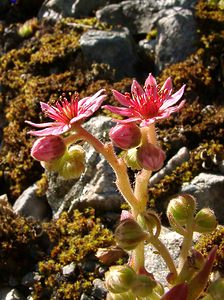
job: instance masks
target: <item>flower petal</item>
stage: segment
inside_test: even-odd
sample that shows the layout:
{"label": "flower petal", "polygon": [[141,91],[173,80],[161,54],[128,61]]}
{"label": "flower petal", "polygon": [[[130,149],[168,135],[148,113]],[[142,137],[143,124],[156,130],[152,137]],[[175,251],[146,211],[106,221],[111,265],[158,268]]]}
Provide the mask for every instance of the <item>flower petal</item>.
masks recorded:
{"label": "flower petal", "polygon": [[109,110],[114,113],[117,114],[125,116],[132,116],[132,113],[130,109],[125,107],[115,107],[110,105],[106,105],[104,106],[103,107],[103,108]]}
{"label": "flower petal", "polygon": [[144,95],[144,91],[140,84],[135,80],[134,79],[131,87],[131,91],[132,95],[136,96],[134,97],[140,97],[143,93]]}
{"label": "flower petal", "polygon": [[159,110],[162,110],[160,111],[167,109],[167,108],[172,106],[178,102],[183,95],[185,87],[185,85],[183,85],[179,90],[165,101],[164,102],[160,108]]}
{"label": "flower petal", "polygon": [[124,96],[126,95],[124,95],[119,92],[115,90],[112,90],[112,92],[116,100],[121,104],[125,106],[129,106],[129,100]]}
{"label": "flower petal", "polygon": [[[34,123],[30,121],[25,120],[27,121],[24,122],[32,126],[39,128],[44,128],[53,126],[57,123],[53,122],[39,123]],[[58,123],[59,125],[63,125],[63,123]]]}
{"label": "flower petal", "polygon": [[157,84],[156,79],[153,77],[151,73],[150,73],[146,80],[145,81],[145,86],[151,85],[149,86],[155,86],[156,88]]}
{"label": "flower petal", "polygon": [[130,118],[122,120],[116,119],[111,119],[115,122],[117,122],[122,124],[126,124],[130,123],[137,122],[141,121],[141,118],[133,117],[131,118]]}
{"label": "flower petal", "polygon": [[164,83],[161,89],[162,90],[167,90],[170,92],[168,93],[170,97],[171,94],[172,92],[172,81],[170,77],[168,78],[167,79]]}
{"label": "flower petal", "polygon": [[27,133],[35,136],[42,136],[55,135],[59,135],[64,133],[70,129],[70,126],[66,125],[59,125],[61,126],[57,126],[46,128],[42,130],[34,131],[30,131]]}

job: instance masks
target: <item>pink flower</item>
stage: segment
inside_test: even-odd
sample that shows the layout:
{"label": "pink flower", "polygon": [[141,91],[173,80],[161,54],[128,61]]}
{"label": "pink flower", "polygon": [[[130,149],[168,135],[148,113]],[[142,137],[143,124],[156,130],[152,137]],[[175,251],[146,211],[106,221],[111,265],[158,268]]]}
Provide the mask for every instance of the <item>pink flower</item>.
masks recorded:
{"label": "pink flower", "polygon": [[134,79],[131,88],[131,95],[128,93],[122,94],[115,90],[112,91],[114,96],[118,102],[125,107],[116,107],[109,105],[105,105],[103,108],[107,109],[116,114],[128,117],[130,118],[123,120],[116,120],[117,122],[122,123],[128,123],[135,122],[140,123],[141,127],[147,126],[153,123],[157,120],[163,119],[169,117],[171,113],[176,112],[181,109],[185,102],[186,101],[181,101],[178,105],[174,105],[180,100],[184,92],[185,84],[176,93],[172,95],[172,82],[170,78],[167,79],[161,89],[157,84],[156,80],[150,73],[145,82],[144,88],[142,88],[138,82]]}
{"label": "pink flower", "polygon": [[35,136],[60,135],[70,130],[75,123],[82,121],[93,114],[97,110],[98,110],[102,103],[105,99],[106,95],[100,95],[106,90],[102,89],[97,92],[97,93],[90,97],[82,98],[84,99],[79,100],[79,96],[78,93],[73,94],[71,97],[70,103],[65,96],[60,101],[56,102],[56,105],[54,106],[41,102],[41,108],[44,113],[55,122],[50,122],[39,124],[28,121],[25,122],[37,128],[45,128],[38,131],[30,131],[29,133]]}

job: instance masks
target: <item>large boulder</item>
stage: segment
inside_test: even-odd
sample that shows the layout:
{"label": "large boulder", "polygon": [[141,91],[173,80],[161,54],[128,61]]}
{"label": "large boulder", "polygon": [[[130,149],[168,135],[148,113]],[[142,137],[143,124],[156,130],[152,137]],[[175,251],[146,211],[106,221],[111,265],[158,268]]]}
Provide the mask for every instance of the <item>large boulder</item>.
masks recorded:
{"label": "large boulder", "polygon": [[158,20],[157,27],[158,32],[157,41],[155,47],[155,63],[159,72],[163,69],[168,65],[182,61],[196,49],[197,32],[196,23],[192,11],[188,9],[171,9],[166,11],[166,16],[165,16]]}
{"label": "large boulder", "polygon": [[99,30],[90,30],[85,33],[81,36],[80,43],[81,49],[83,53],[86,60],[90,63],[96,62],[108,64],[111,68],[115,68],[117,71],[117,77],[130,76],[135,76],[135,66],[138,60],[137,53],[132,39],[127,29],[123,28],[124,29],[107,31]]}
{"label": "large boulder", "polygon": [[[115,211],[119,209],[122,201],[122,197],[118,192],[115,183],[115,176],[113,171],[105,159],[90,146],[86,143],[85,147],[86,153],[86,168],[80,179],[76,180],[66,181],[51,172],[49,175],[49,187],[47,193],[48,201],[53,211],[54,217],[58,217],[63,210],[71,211],[76,208],[94,207],[99,212]],[[102,116],[92,118],[85,124],[85,128],[102,141],[108,140],[107,132],[113,125],[110,118]]]}

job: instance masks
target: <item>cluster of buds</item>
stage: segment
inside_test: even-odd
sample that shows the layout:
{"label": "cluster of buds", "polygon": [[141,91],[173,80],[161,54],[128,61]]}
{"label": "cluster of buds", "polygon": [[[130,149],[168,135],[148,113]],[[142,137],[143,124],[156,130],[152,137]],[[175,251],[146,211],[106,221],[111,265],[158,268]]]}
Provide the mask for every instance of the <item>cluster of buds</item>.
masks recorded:
{"label": "cluster of buds", "polygon": [[46,169],[50,171],[58,172],[60,176],[61,176],[65,179],[72,179],[79,178],[83,172],[85,168],[85,152],[83,148],[79,145],[73,145],[67,148],[65,144],[63,138],[59,136],[50,135],[37,139],[34,143],[31,152],[32,157],[41,162],[41,165]]}
{"label": "cluster of buds", "polygon": [[127,166],[134,170],[139,170],[144,169],[152,171],[156,171],[160,169],[163,165],[165,158],[165,153],[160,147],[142,139],[142,135],[141,130],[136,124],[132,123],[128,124],[118,124],[110,130],[109,136],[114,145],[124,150],[126,150],[125,155],[125,159]]}
{"label": "cluster of buds", "polygon": [[187,194],[183,194],[178,196],[170,201],[167,210],[167,216],[169,220],[170,224],[178,233],[183,234],[183,229],[191,219],[191,224],[193,231],[201,233],[207,233],[211,232],[215,230],[217,226],[217,221],[214,213],[211,209],[207,208],[202,209],[196,213],[196,199],[192,196]]}

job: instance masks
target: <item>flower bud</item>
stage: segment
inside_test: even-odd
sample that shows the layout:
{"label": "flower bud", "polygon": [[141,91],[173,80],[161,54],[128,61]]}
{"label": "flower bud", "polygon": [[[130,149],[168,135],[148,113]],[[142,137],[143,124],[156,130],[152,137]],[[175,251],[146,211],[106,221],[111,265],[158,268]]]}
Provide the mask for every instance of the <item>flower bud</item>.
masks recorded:
{"label": "flower bud", "polygon": [[122,293],[119,294],[109,293],[108,294],[106,300],[136,300],[136,296],[130,291]]}
{"label": "flower bud", "polygon": [[66,147],[64,142],[62,138],[59,136],[49,135],[51,136],[47,136],[37,139],[34,143],[31,150],[31,156],[37,160],[46,162],[54,160],[59,158],[65,153]]}
{"label": "flower bud", "polygon": [[146,211],[138,215],[137,219],[139,224],[146,230],[152,235],[158,237],[160,233],[161,229],[161,224],[159,216],[154,211],[149,209],[149,210]]}
{"label": "flower bud", "polygon": [[165,153],[161,148],[150,143],[145,143],[147,144],[144,144],[137,149],[137,157],[139,165],[143,168],[147,170],[153,171],[157,171],[158,170],[163,166],[165,158]]}
{"label": "flower bud", "polygon": [[151,294],[153,290],[153,289],[156,285],[156,282],[149,277],[145,275],[138,275],[135,279],[134,283],[132,285],[132,292],[138,297],[145,297]]}
{"label": "flower bud", "polygon": [[140,170],[142,169],[138,162],[137,155],[137,148],[131,148],[133,149],[129,149],[126,153],[124,158],[127,165],[129,167],[134,171],[135,170]]}
{"label": "flower bud", "polygon": [[105,273],[105,284],[108,290],[114,294],[117,294],[127,292],[131,287],[135,279],[136,275],[135,271],[130,267],[126,265],[121,265],[123,266],[114,266],[110,267],[109,271]]}
{"label": "flower bud", "polygon": [[120,148],[125,150],[136,147],[140,144],[141,140],[141,132],[139,128],[136,124],[132,123],[128,124],[118,124],[110,130],[109,135],[114,145]]}
{"label": "flower bud", "polygon": [[207,208],[203,208],[196,214],[195,219],[195,225],[194,230],[201,233],[207,233],[211,232],[216,229],[217,225],[217,221],[214,213],[211,209]]}
{"label": "flower bud", "polygon": [[125,250],[132,250],[136,248],[140,242],[144,241],[147,237],[147,235],[135,220],[130,218],[131,219],[126,219],[122,221],[121,222],[118,226],[115,231],[115,238],[118,245]]}
{"label": "flower bud", "polygon": [[79,145],[73,145],[75,146],[71,146],[62,158],[60,164],[60,166],[58,170],[60,176],[61,176],[65,179],[75,179],[80,177],[83,172],[85,168],[85,152],[83,148]]}
{"label": "flower bud", "polygon": [[195,199],[191,195],[185,194],[178,196],[170,201],[167,208],[167,215],[171,225],[172,227],[172,217],[176,223],[182,226],[186,225],[188,218],[192,218],[195,212],[196,207],[196,203]]}

